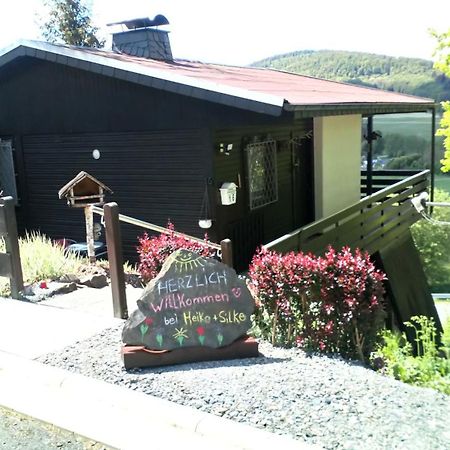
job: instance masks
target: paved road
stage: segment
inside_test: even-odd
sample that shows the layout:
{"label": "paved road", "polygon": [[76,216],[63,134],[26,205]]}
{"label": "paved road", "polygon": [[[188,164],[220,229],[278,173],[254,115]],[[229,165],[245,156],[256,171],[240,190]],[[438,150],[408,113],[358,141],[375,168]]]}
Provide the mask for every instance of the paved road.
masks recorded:
{"label": "paved road", "polygon": [[86,439],[67,431],[59,429],[53,426],[24,416],[0,406],[0,449],[11,450],[111,450],[111,448]]}

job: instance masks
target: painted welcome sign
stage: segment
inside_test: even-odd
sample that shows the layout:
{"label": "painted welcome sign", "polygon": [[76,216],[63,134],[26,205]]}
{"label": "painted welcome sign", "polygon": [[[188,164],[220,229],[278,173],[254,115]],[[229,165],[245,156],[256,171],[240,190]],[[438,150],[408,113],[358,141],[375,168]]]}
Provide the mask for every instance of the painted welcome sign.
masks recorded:
{"label": "painted welcome sign", "polygon": [[158,276],[150,282],[137,302],[138,308],[130,317],[125,324],[122,335],[123,343],[130,345],[144,345],[147,349],[168,350],[183,347],[206,346],[216,348],[230,344],[238,338],[246,334],[251,325],[250,316],[254,310],[254,302],[244,280],[238,278],[234,270],[214,259],[200,256],[193,252],[181,249],[169,256]]}

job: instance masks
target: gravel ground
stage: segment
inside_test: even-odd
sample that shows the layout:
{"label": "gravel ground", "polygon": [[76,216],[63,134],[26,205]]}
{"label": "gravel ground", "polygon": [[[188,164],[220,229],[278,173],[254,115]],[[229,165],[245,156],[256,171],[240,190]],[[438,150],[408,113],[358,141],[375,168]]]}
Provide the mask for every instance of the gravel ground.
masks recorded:
{"label": "gravel ground", "polygon": [[280,434],[285,434],[330,449],[450,449],[450,398],[433,390],[413,387],[382,376],[356,363],[350,363],[338,358],[310,356],[299,350],[274,348],[266,343],[260,344],[261,357],[238,360],[199,363],[160,368],[125,371],[119,356],[121,325],[66,348],[60,352],[39,358],[42,362],[179,403]]}

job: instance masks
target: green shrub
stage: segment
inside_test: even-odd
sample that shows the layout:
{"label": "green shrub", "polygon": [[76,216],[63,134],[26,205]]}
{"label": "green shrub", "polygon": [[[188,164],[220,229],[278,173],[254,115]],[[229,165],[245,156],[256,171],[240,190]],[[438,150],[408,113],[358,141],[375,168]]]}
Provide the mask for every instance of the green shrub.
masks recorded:
{"label": "green shrub", "polygon": [[[450,226],[440,225],[433,224],[422,219],[411,227],[412,235],[415,243],[420,253],[423,263],[428,282],[434,291],[442,291],[446,292],[450,285]],[[450,208],[440,207],[434,207],[433,218],[440,221],[450,222]],[[435,189],[435,201],[440,202],[450,202],[450,195],[443,190]]]}
{"label": "green shrub", "polygon": [[[436,329],[433,319],[422,316],[413,316],[409,322],[405,322],[406,326],[413,328],[415,336],[415,347],[408,343],[404,334],[385,330],[380,333],[381,343],[371,357],[373,367],[385,374],[406,383],[435,389],[450,395],[450,319],[446,324],[441,338],[442,346],[439,350],[436,345]],[[439,355],[440,350],[443,356]]]}
{"label": "green shrub", "polygon": [[[54,280],[68,273],[77,273],[86,262],[86,260],[66,251],[61,245],[57,244],[47,237],[36,232],[32,232],[24,237],[19,239],[19,243],[23,275],[25,284],[30,284],[42,280]],[[6,296],[10,295],[9,286],[9,282],[7,278],[0,278],[0,296]],[[4,242],[0,238],[0,252],[5,251]]]}

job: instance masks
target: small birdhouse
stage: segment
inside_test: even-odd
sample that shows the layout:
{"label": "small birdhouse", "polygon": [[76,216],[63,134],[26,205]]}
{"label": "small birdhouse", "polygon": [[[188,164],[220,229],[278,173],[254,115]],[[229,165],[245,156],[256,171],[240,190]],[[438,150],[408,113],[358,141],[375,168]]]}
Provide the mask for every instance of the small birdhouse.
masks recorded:
{"label": "small birdhouse", "polygon": [[104,202],[105,193],[112,193],[112,190],[95,178],[86,172],[82,171],[74,178],[58,191],[59,199],[66,198],[69,206],[76,207],[85,207],[93,205],[102,205]]}
{"label": "small birdhouse", "polygon": [[237,186],[235,183],[231,182],[226,182],[221,185],[220,189],[221,203],[223,205],[228,205],[235,204],[236,202]]}

